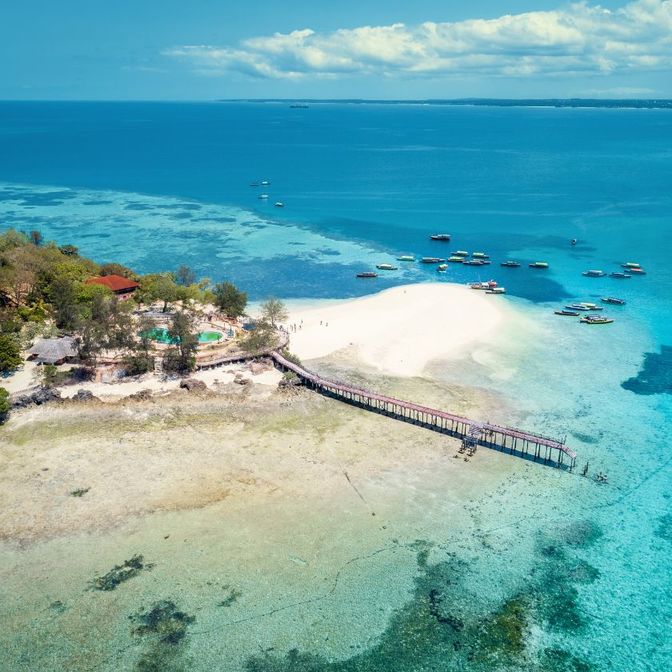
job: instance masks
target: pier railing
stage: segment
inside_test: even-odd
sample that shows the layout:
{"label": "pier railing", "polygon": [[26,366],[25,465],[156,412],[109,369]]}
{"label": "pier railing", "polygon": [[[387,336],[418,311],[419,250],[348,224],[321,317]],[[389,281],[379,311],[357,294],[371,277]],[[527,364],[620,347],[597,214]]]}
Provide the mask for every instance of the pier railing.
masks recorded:
{"label": "pier railing", "polygon": [[479,422],[457,415],[373,392],[321,377],[287,358],[276,350],[269,354],[281,369],[293,372],[307,386],[326,395],[366,409],[393,417],[399,420],[409,422],[462,439],[464,445],[471,446],[480,445],[572,470],[576,463],[576,453],[566,445],[564,441],[519,429],[486,422]]}

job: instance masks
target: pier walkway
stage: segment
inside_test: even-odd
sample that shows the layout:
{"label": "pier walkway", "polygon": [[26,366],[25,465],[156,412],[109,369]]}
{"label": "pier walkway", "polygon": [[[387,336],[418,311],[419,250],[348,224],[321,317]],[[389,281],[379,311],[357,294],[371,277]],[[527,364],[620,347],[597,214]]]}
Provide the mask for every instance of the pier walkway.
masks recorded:
{"label": "pier walkway", "polygon": [[557,440],[538,434],[485,422],[478,422],[464,417],[375,393],[320,377],[286,358],[276,350],[269,354],[281,369],[293,372],[307,386],[323,394],[377,413],[422,426],[461,439],[465,447],[484,446],[571,470],[576,464],[576,453],[565,445],[565,440]]}

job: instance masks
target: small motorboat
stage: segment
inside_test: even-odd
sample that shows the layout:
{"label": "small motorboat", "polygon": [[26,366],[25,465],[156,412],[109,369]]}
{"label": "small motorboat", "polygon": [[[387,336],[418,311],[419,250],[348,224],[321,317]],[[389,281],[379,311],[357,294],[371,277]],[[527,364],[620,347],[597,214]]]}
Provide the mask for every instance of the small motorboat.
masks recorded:
{"label": "small motorboat", "polygon": [[284,203],[280,201],[276,201],[278,202],[275,202],[274,206],[278,208],[282,208],[284,207]]}
{"label": "small motorboat", "polygon": [[430,239],[434,241],[449,242],[451,239],[451,234],[442,233],[440,234],[434,234],[430,235]]}
{"label": "small motorboat", "polygon": [[588,277],[603,277],[607,274],[604,271],[600,270],[588,270],[584,272],[583,271],[582,275]]}
{"label": "small motorboat", "polygon": [[508,260],[501,263],[500,266],[508,268],[517,268],[521,266],[522,265],[518,262],[513,260]]}
{"label": "small motorboat", "polygon": [[399,261],[406,262],[414,262],[416,258],[412,255],[402,255],[397,257],[398,262]]}
{"label": "small motorboat", "polygon": [[536,261],[529,264],[529,268],[540,269],[548,269],[549,265],[547,262],[537,261]]}
{"label": "small motorboat", "polygon": [[269,195],[267,194],[261,194],[257,197],[261,200],[267,200],[269,197]]}
{"label": "small motorboat", "polygon": [[383,263],[381,264],[377,264],[376,267],[377,269],[382,270],[391,271],[398,270],[398,267],[388,263]]}
{"label": "small motorboat", "polygon": [[447,263],[442,263],[444,264],[440,264],[437,268],[438,272],[446,272],[448,265]]}
{"label": "small motorboat", "polygon": [[622,299],[614,297],[602,297],[601,301],[608,304],[617,305],[625,305],[626,301]]}
{"label": "small motorboat", "polygon": [[462,257],[466,257],[470,255],[469,254],[467,251],[459,250],[453,253],[454,256]]}
{"label": "small motorboat", "polygon": [[261,186],[268,186],[270,185],[270,181],[268,180],[262,180],[260,183]]}
{"label": "small motorboat", "polygon": [[471,289],[482,290],[487,291],[494,290],[498,285],[497,281],[492,280],[485,282],[479,282],[473,283],[469,285]]}
{"label": "small motorboat", "polygon": [[641,268],[641,266],[639,263],[631,262],[626,262],[622,264],[622,267],[628,269],[637,268]]}
{"label": "small motorboat", "polygon": [[603,307],[593,303],[581,302],[583,303],[576,303],[565,306],[566,309],[574,311],[582,311],[586,312],[591,311],[598,311],[603,309]]}
{"label": "small motorboat", "polygon": [[436,264],[441,263],[446,261],[446,259],[439,258],[435,257],[424,257],[421,259],[421,263],[428,264]]}
{"label": "small motorboat", "polygon": [[485,260],[489,259],[489,255],[483,252],[473,252],[472,254],[472,258]]}
{"label": "small motorboat", "polygon": [[555,315],[566,316],[577,317],[579,316],[579,312],[563,309],[565,310],[558,310],[554,311]]}
{"label": "small motorboat", "polygon": [[378,274],[374,272],[360,272],[362,273],[357,273],[356,276],[358,278],[377,278]]}
{"label": "small motorboat", "polygon": [[465,260],[464,257],[458,256],[453,255],[448,258],[447,261],[453,263],[464,263]]}
{"label": "small motorboat", "polygon": [[609,324],[614,322],[614,320],[605,316],[592,315],[588,315],[581,318],[579,322],[589,324]]}
{"label": "small motorboat", "polygon": [[633,276],[632,275],[627,273],[621,272],[612,272],[609,277],[616,279],[629,279]]}
{"label": "small motorboat", "polygon": [[578,242],[576,238],[572,238],[574,239],[571,239],[570,244],[573,246],[575,246],[577,243]]}
{"label": "small motorboat", "polygon": [[646,272],[640,267],[633,267],[628,269],[628,273],[629,273],[633,275],[646,275]]}
{"label": "small motorboat", "polygon": [[506,289],[503,287],[493,287],[485,291],[486,294],[502,295],[506,293]]}
{"label": "small motorboat", "polygon": [[484,260],[480,259],[465,259],[461,257],[457,257],[460,259],[463,259],[463,265],[468,266],[481,266],[486,265],[489,263]]}

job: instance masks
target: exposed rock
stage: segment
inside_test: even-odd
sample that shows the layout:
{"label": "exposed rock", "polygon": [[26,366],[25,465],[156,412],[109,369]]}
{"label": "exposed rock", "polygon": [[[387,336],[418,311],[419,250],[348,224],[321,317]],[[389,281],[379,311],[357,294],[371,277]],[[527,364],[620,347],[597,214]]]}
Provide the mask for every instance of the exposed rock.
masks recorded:
{"label": "exposed rock", "polygon": [[235,374],[233,382],[240,385],[248,385],[251,381],[247,378],[244,377],[242,373],[239,372]]}
{"label": "exposed rock", "polygon": [[186,378],[181,381],[179,385],[180,388],[188,390],[189,392],[196,391],[203,391],[207,390],[207,386],[205,382],[194,378]]}
{"label": "exposed rock", "polygon": [[95,396],[92,392],[83,389],[79,389],[75,395],[72,398],[73,401],[84,402],[99,401],[99,398]]}
{"label": "exposed rock", "polygon": [[52,388],[43,387],[30,394],[26,395],[21,395],[15,398],[12,403],[12,408],[26,408],[33,405],[42,405],[51,402],[62,401],[61,395],[59,391]]}
{"label": "exposed rock", "polygon": [[152,399],[152,391],[149,389],[144,389],[139,391],[128,396],[127,399],[138,401],[146,401]]}
{"label": "exposed rock", "polygon": [[249,368],[252,374],[253,375],[257,375],[269,370],[273,368],[272,364],[267,360],[261,360],[259,361],[254,361],[250,363]]}

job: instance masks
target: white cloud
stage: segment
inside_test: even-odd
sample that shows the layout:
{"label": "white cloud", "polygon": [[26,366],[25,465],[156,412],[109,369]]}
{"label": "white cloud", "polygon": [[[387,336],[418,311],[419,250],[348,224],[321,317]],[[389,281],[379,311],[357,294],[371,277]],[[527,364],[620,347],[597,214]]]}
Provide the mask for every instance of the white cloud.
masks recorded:
{"label": "white cloud", "polygon": [[542,11],[449,23],[428,22],[415,26],[396,24],[385,26],[367,26],[321,33],[308,29],[248,39],[235,46],[184,46],[168,50],[164,54],[187,61],[201,74],[217,75],[234,72],[257,78],[298,79],[309,77],[334,78],[350,74],[366,74],[384,76],[434,76],[479,74],[514,77],[525,77],[537,75],[608,74],[672,69],[672,0],[634,0],[620,9],[611,10],[581,2],[556,11]]}

